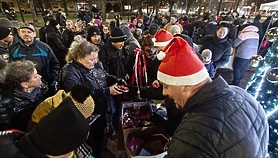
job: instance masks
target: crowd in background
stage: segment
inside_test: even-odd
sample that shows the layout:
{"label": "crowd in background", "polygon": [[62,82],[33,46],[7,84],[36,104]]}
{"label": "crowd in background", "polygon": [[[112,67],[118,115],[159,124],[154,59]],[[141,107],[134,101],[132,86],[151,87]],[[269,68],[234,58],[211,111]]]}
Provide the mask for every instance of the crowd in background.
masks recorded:
{"label": "crowd in background", "polygon": [[[215,78],[216,70],[229,62],[231,56],[235,56],[233,65],[234,73],[233,85],[239,85],[245,71],[248,67],[251,56],[256,55],[259,49],[266,49],[259,44],[264,41],[264,33],[271,27],[278,25],[277,21],[272,24],[270,16],[261,24],[261,16],[257,15],[254,19],[239,16],[237,12],[222,14],[218,16],[206,14],[202,17],[172,14],[168,13],[164,15],[160,14],[154,16],[142,15],[132,16],[130,22],[122,22],[120,15],[115,14],[115,19],[108,24],[104,24],[98,13],[93,17],[89,10],[79,12],[76,21],[68,20],[64,12],[60,8],[55,15],[51,12],[45,10],[43,14],[44,26],[39,29],[39,36],[37,40],[34,26],[30,24],[25,24],[19,27],[16,32],[12,32],[13,24],[7,19],[0,19],[1,34],[0,32],[1,76],[0,130],[15,129],[27,132],[34,114],[35,109],[47,98],[58,94],[59,90],[64,90],[65,94],[71,92],[74,86],[86,83],[89,88],[88,92],[94,101],[95,106],[94,113],[101,115],[90,127],[90,133],[86,143],[91,147],[96,158],[102,157],[105,145],[104,141],[105,129],[109,128],[107,134],[114,136],[118,128],[121,111],[121,103],[125,101],[136,101],[146,99],[164,99],[167,106],[169,122],[163,125],[168,134],[172,135],[179,124],[184,113],[175,108],[175,103],[169,98],[162,96],[161,87],[157,79],[157,73],[161,60],[165,57],[164,48],[174,38],[181,38],[185,40],[206,68],[211,79]],[[123,84],[130,88],[128,93],[119,92],[113,88],[119,84]],[[87,97],[78,102],[83,103]]]}

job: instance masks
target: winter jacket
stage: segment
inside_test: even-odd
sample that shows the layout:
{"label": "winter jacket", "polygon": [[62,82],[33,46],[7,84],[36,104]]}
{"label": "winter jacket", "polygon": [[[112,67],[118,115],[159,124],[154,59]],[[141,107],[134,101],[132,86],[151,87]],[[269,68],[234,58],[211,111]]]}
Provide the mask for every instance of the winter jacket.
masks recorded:
{"label": "winter jacket", "polygon": [[227,38],[221,39],[220,39],[215,35],[213,36],[208,36],[203,38],[197,42],[198,44],[202,45],[202,50],[200,51],[201,53],[204,49],[208,49],[212,51],[212,58],[213,64],[215,68],[216,69],[228,63],[230,55],[231,55],[231,46],[229,42],[228,43]]}
{"label": "winter jacket", "polygon": [[70,47],[72,42],[73,42],[74,38],[74,32],[72,32],[67,29],[65,29],[62,34],[62,38],[64,42],[66,47],[69,48]]}
{"label": "winter jacket", "polygon": [[78,84],[83,83],[87,84],[91,89],[91,95],[95,102],[95,109],[94,111],[99,114],[105,111],[106,111],[107,103],[107,97],[110,93],[109,87],[107,85],[107,80],[111,80],[115,79],[114,76],[111,76],[108,74],[97,64],[91,70],[85,67],[81,64],[76,61],[73,61],[69,63],[65,65],[65,66],[61,71],[61,88],[65,90],[66,92],[70,92],[73,87]]}
{"label": "winter jacket", "polygon": [[214,35],[216,33],[218,26],[219,25],[215,22],[210,22],[210,23],[206,25],[203,29],[201,35],[202,33],[202,37],[204,37],[210,35]]}
{"label": "winter jacket", "polygon": [[45,30],[46,36],[46,42],[50,47],[53,51],[57,58],[60,63],[61,67],[65,65],[66,64],[65,57],[68,51],[68,49],[65,45],[62,38],[58,32],[58,30],[57,29],[52,27],[51,25],[47,25]]}
{"label": "winter jacket", "polygon": [[236,49],[235,57],[238,57],[244,59],[250,59],[252,56],[257,54],[259,41],[259,34],[257,33],[258,29],[257,27],[253,26],[250,25],[250,26],[245,27],[241,32],[237,39],[233,42],[233,48],[237,48]]}
{"label": "winter jacket", "polygon": [[48,97],[48,89],[47,85],[43,83],[38,90],[39,90],[35,95],[34,101],[26,96],[23,96],[20,92],[6,88],[5,87],[5,91],[1,93],[0,110],[0,130],[5,130],[13,128],[13,129],[17,129],[23,131],[25,131],[28,123],[30,119],[33,112],[36,108],[42,101]]}
{"label": "winter jacket", "polygon": [[124,66],[124,60],[123,49],[119,50],[115,47],[113,46],[111,42],[109,42],[109,43],[105,45],[100,49],[99,54],[99,59],[107,73],[118,77],[120,78],[124,78],[125,74],[126,74]]}
{"label": "winter jacket", "polygon": [[33,44],[32,44],[28,46],[25,45],[22,40],[20,40],[9,47],[9,58],[11,61],[22,60],[29,60],[35,63],[36,64],[36,68],[38,72],[42,77],[42,79],[50,84],[51,83],[55,80],[57,81],[59,76],[60,64],[52,50],[48,45],[42,42],[35,39],[34,40]]}
{"label": "winter jacket", "polygon": [[186,113],[183,117],[179,126],[176,130],[170,142],[170,145],[167,151],[169,153],[164,157],[183,158],[234,158],[265,158],[268,152],[269,127],[265,113],[261,106],[252,96],[242,89],[238,87],[228,85],[221,76],[206,85],[191,97],[186,103],[183,109]]}

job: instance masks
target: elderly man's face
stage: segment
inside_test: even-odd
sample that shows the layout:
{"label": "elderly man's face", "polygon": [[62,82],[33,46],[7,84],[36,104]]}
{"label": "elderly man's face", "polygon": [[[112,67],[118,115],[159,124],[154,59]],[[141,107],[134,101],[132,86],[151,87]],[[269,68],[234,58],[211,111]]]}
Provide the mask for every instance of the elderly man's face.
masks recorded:
{"label": "elderly man's face", "polygon": [[191,94],[190,87],[192,86],[175,86],[169,85],[162,83],[163,87],[163,95],[167,96],[168,94],[169,98],[172,98],[176,104],[176,107],[179,108],[183,108],[187,100],[190,98]]}
{"label": "elderly man's face", "polygon": [[35,35],[35,32],[34,32],[29,29],[25,28],[21,28],[19,31],[19,35],[24,42],[27,43],[32,43],[34,39]]}

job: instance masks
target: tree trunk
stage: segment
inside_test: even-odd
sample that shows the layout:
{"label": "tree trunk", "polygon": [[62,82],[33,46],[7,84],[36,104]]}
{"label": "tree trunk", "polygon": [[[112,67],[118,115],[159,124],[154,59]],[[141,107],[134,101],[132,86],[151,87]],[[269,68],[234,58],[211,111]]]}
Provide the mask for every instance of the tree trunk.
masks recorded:
{"label": "tree trunk", "polygon": [[37,15],[35,9],[34,3],[33,0],[29,0],[30,10],[31,8],[31,13],[33,18],[33,22],[34,24],[39,22],[38,21]]}
{"label": "tree trunk", "polygon": [[67,16],[68,14],[68,7],[67,9],[68,0],[63,0],[63,5],[64,11],[66,14]]}
{"label": "tree trunk", "polygon": [[105,22],[106,22],[106,0],[102,0],[101,2],[102,4],[101,10],[102,12],[102,16],[101,14],[102,18],[102,21]]}

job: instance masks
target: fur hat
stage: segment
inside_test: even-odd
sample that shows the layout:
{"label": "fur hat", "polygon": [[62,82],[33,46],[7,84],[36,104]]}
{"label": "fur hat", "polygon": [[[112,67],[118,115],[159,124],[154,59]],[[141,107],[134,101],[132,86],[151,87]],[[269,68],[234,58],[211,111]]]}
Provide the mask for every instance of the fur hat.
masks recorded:
{"label": "fur hat", "polygon": [[9,29],[5,27],[0,26],[0,31],[1,29],[0,34],[0,40],[2,40],[6,38],[10,33],[11,32],[10,29]]}
{"label": "fur hat", "polygon": [[190,47],[186,41],[183,38],[179,37],[175,37],[163,50],[163,52],[167,52],[166,53],[165,59],[163,59],[158,69],[157,76],[158,80],[164,83],[169,85],[178,86],[195,85],[203,81],[209,77],[207,70],[204,65],[199,59],[195,53],[192,47]]}
{"label": "fur hat", "polygon": [[31,24],[26,23],[24,24],[19,28],[21,29],[26,28],[32,31],[33,33],[35,30],[35,29],[33,25]]}
{"label": "fur hat", "polygon": [[53,28],[57,28],[55,27],[59,24],[57,20],[53,19],[50,19],[49,22],[49,26],[50,24]]}
{"label": "fur hat", "polygon": [[127,39],[127,35],[118,27],[116,27],[112,29],[111,32],[110,41],[113,42],[122,42],[126,40]]}
{"label": "fur hat", "polygon": [[91,37],[94,35],[100,35],[101,33],[98,27],[99,26],[90,26],[87,30],[87,35],[88,33],[87,38],[88,39],[86,40],[91,41]]}
{"label": "fur hat", "polygon": [[49,155],[56,156],[62,155],[71,152],[77,148],[86,141],[88,135],[89,129],[89,125],[86,119],[74,105],[74,103],[70,97],[66,97],[60,104],[57,108],[54,109],[51,113],[44,117],[30,133],[25,135],[22,139],[19,140],[18,147],[21,151],[27,151],[28,149],[35,148],[41,153]]}
{"label": "fur hat", "polygon": [[13,26],[12,22],[6,18],[0,18],[0,26],[8,28],[12,28]]}

